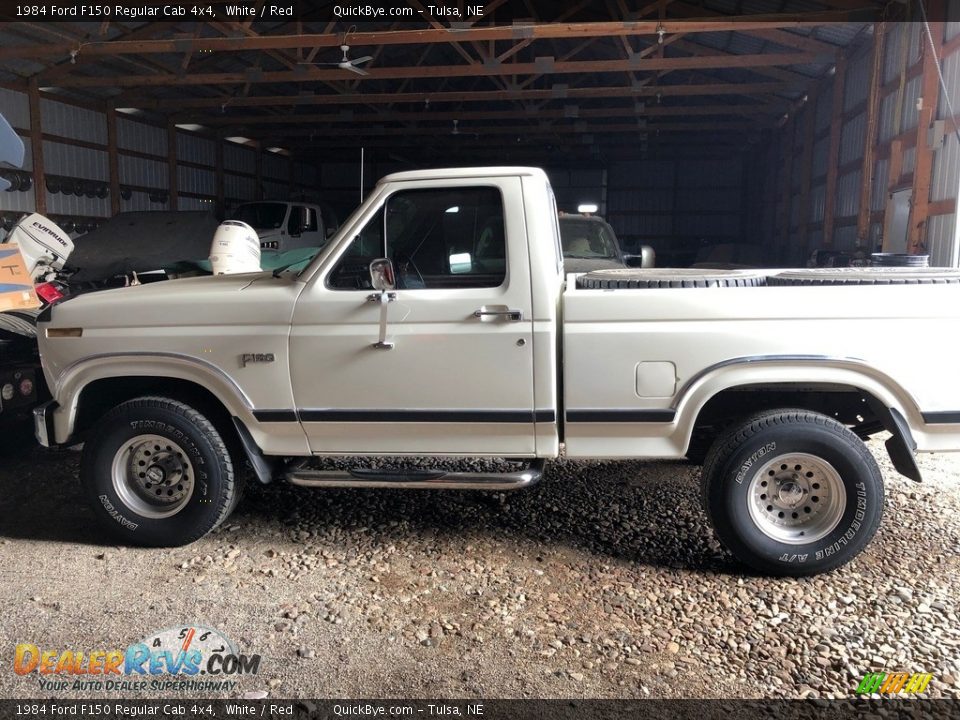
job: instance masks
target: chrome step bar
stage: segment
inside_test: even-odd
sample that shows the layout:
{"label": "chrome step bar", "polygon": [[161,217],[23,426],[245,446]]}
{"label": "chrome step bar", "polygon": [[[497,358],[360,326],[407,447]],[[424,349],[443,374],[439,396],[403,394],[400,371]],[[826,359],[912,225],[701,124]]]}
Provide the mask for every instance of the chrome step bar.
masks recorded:
{"label": "chrome step bar", "polygon": [[449,489],[502,491],[522,489],[536,484],[542,477],[545,461],[540,458],[530,462],[527,468],[513,472],[499,473],[482,473],[448,472],[441,470],[411,469],[381,469],[358,468],[347,471],[324,471],[295,468],[286,473],[286,480],[295,486],[318,488],[322,487],[339,488],[391,488],[414,489]]}

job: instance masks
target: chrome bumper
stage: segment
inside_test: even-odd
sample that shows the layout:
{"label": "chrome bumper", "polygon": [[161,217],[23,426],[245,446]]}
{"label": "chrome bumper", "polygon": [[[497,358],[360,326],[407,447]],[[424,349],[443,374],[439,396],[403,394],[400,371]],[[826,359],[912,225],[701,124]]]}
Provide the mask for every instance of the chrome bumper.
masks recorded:
{"label": "chrome bumper", "polygon": [[48,448],[56,444],[55,439],[53,423],[53,413],[59,406],[55,400],[50,400],[34,408],[33,412],[35,436],[40,445]]}

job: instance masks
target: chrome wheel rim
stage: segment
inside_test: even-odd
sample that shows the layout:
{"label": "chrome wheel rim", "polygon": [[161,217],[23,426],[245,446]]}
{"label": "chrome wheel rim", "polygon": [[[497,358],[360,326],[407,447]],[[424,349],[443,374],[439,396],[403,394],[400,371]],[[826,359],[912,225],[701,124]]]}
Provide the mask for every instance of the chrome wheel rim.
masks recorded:
{"label": "chrome wheel rim", "polygon": [[747,500],[750,516],[756,527],[766,536],[781,543],[799,545],[815,542],[826,536],[837,527],[846,507],[846,493],[839,473],[830,463],[816,456],[803,453],[788,453],[770,459],[756,471],[749,482]]}
{"label": "chrome wheel rim", "polygon": [[114,490],[123,503],[131,510],[142,517],[157,519],[165,518],[175,515],[188,503],[193,494],[195,479],[193,468],[185,451],[176,443],[167,438],[156,435],[138,435],[128,440],[117,450],[112,465],[112,481]]}

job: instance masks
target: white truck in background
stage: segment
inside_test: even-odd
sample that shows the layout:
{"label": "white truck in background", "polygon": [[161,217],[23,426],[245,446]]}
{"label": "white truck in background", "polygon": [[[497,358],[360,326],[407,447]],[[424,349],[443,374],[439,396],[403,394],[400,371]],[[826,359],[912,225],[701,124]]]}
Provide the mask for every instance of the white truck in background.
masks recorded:
{"label": "white truck in background", "polygon": [[246,223],[256,231],[260,238],[260,247],[262,252],[274,251],[280,253],[299,248],[318,248],[324,245],[337,227],[337,221],[332,211],[318,204],[296,201],[286,201],[268,200],[242,203],[230,213],[230,219]]}
{"label": "white truck in background", "polygon": [[[618,459],[695,457],[703,462],[703,498],[716,532],[735,556],[765,574],[808,575],[839,567],[865,548],[881,521],[884,479],[862,439],[887,429],[890,456],[899,472],[919,480],[914,453],[960,450],[960,385],[954,381],[960,334],[960,272],[932,270],[725,271],[620,269],[565,276],[553,191],[541,169],[506,167],[406,172],[386,177],[305,270],[193,278],[95,293],[68,300],[44,312],[38,324],[44,371],[53,399],[35,411],[36,435],[43,446],[84,444],[81,479],[97,516],[126,542],[158,546],[191,543],[224,521],[238,500],[241,466],[249,462],[260,482],[284,481],[308,487],[519,489],[539,481],[546,461],[559,457]],[[480,473],[421,469],[403,462],[412,456],[504,458],[508,467]],[[324,470],[316,458],[352,457],[348,471]]]}

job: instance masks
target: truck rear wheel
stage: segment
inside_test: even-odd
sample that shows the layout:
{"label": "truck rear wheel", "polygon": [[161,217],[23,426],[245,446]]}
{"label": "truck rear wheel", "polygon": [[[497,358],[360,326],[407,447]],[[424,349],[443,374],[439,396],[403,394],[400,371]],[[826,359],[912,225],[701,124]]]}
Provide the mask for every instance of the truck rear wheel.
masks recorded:
{"label": "truck rear wheel", "polygon": [[205,416],[182,402],[162,397],[145,397],[123,403],[106,415],[85,444],[81,467],[81,479],[95,513],[102,522],[125,542],[156,547],[185,545],[199,539],[222,523],[233,509],[239,496],[239,487],[230,453],[221,434]]}
{"label": "truck rear wheel", "polygon": [[802,410],[775,410],[761,414],[731,428],[717,439],[708,455],[701,475],[704,504],[720,541],[742,562],[765,574],[796,576],[817,574],[841,566],[857,555],[869,543],[879,526],[883,505],[883,481],[878,465],[862,441],[852,431],[828,416]]}

